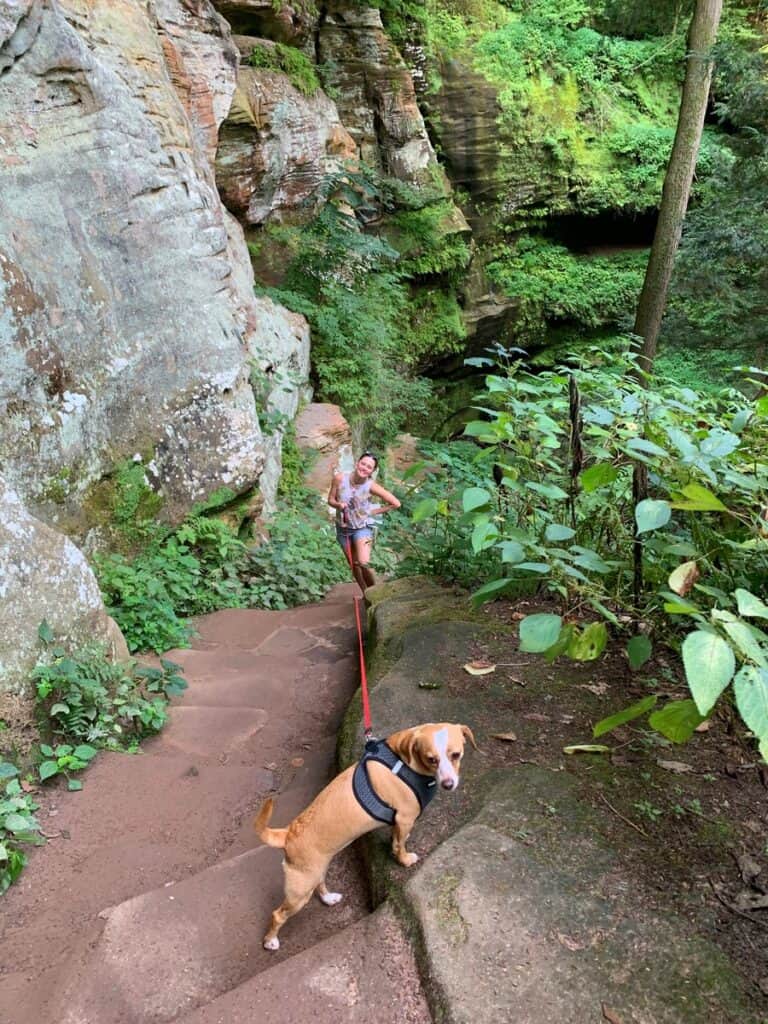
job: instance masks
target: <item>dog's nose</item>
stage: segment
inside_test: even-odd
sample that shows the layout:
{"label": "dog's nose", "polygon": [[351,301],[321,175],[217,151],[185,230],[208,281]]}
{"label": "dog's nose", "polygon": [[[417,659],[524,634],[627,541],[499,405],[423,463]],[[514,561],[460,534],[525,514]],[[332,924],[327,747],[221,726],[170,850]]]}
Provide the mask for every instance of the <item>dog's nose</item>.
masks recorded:
{"label": "dog's nose", "polygon": [[442,780],[441,784],[444,789],[448,790],[452,790],[455,786],[455,780],[448,778]]}

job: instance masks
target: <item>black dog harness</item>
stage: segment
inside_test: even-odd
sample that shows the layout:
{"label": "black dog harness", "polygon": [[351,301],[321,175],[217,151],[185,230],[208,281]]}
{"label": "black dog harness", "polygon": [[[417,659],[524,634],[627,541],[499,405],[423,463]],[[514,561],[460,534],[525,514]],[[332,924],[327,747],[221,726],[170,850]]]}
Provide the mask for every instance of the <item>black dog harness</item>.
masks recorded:
{"label": "black dog harness", "polygon": [[437,787],[435,778],[417,773],[402,761],[383,740],[369,739],[366,743],[364,753],[353,774],[352,782],[354,795],[365,811],[376,819],[386,824],[393,825],[396,811],[378,796],[371,785],[367,769],[367,762],[374,761],[383,764],[412,790],[419,803],[421,813],[435,795]]}

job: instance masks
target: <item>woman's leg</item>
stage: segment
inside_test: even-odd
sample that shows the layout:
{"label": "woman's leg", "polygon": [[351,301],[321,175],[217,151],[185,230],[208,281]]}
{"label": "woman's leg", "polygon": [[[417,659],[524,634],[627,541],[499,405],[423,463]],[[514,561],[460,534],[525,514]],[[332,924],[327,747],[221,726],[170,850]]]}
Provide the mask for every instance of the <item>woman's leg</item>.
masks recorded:
{"label": "woman's leg", "polygon": [[355,537],[353,544],[354,572],[356,579],[363,590],[376,584],[375,574],[369,565],[373,539],[372,535]]}
{"label": "woman's leg", "polygon": [[363,591],[365,590],[368,585],[358,563],[357,546],[358,541],[354,536],[341,530],[337,530],[337,539],[344,553],[345,558],[349,565],[353,578]]}

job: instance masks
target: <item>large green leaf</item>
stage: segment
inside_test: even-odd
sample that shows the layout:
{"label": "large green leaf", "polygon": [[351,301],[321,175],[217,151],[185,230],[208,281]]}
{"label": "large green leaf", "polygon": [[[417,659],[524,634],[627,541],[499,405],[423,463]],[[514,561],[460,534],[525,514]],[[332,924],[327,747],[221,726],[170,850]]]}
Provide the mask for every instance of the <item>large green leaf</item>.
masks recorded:
{"label": "large green leaf", "polygon": [[761,742],[761,751],[763,743],[768,743],[768,670],[754,666],[746,665],[740,669],[734,681],[734,690],[737,707],[745,723]]}
{"label": "large green leaf", "polygon": [[501,552],[501,559],[503,563],[515,563],[522,562],[525,557],[525,549],[518,541],[503,541],[500,546]]}
{"label": "large green leaf", "polygon": [[616,713],[599,721],[593,728],[593,738],[596,738],[622,725],[639,717],[648,711],[655,705],[657,698],[656,694],[648,696]]}
{"label": "large green leaf", "polygon": [[635,511],[635,518],[637,525],[637,532],[642,533],[662,527],[668,522],[671,516],[671,508],[668,502],[662,500],[646,499],[637,504]]}
{"label": "large green leaf", "polygon": [[15,777],[18,773],[18,768],[14,765],[8,762],[0,761],[0,782]]}
{"label": "large green leaf", "polygon": [[589,661],[597,659],[603,652],[607,644],[608,637],[606,624],[602,622],[594,622],[585,627],[581,632],[575,632],[569,643],[567,650],[568,656],[577,661]]}
{"label": "large green leaf", "polygon": [[667,450],[652,442],[644,438],[632,438],[627,443],[626,448],[631,453],[640,453],[662,457],[666,457],[670,454]]}
{"label": "large green leaf", "polygon": [[628,641],[627,648],[627,653],[630,666],[633,671],[638,669],[650,658],[652,651],[652,645],[650,640],[646,635],[640,634],[633,637]]}
{"label": "large green leaf", "polygon": [[698,726],[705,720],[704,716],[700,715],[693,700],[684,700],[682,701],[672,701],[666,704],[664,708],[653,712],[649,717],[649,725],[674,743],[681,743],[687,741]]}
{"label": "large green leaf", "polygon": [[532,653],[541,653],[552,647],[557,642],[562,624],[562,620],[560,616],[548,613],[540,613],[527,616],[521,620],[519,629],[520,639],[520,651]]}
{"label": "large green leaf", "polygon": [[545,497],[555,500],[565,500],[569,497],[566,491],[554,484],[545,484],[534,481],[527,481],[525,485],[528,489],[535,491]]}
{"label": "large green leaf", "polygon": [[545,530],[545,540],[555,542],[571,539],[575,534],[575,530],[565,525],[557,523],[549,523]]}
{"label": "large green leaf", "polygon": [[473,551],[476,554],[494,545],[498,539],[499,533],[497,526],[486,518],[483,518],[476,524],[472,534],[471,540]]}
{"label": "large green leaf", "polygon": [[438,509],[438,503],[436,499],[432,498],[426,498],[419,502],[414,509],[411,517],[413,523],[417,523],[429,518],[436,514]]}
{"label": "large green leaf", "polygon": [[733,676],[736,663],[734,654],[728,643],[721,636],[702,630],[696,630],[687,636],[682,646],[682,654],[686,677],[693,697],[700,714],[706,716],[711,710],[719,696],[727,686]]}
{"label": "large green leaf", "polygon": [[768,607],[765,603],[750,592],[741,588],[734,590],[734,596],[736,597],[739,614],[746,617],[756,617],[768,619]]}
{"label": "large green leaf", "polygon": [[682,488],[682,494],[687,500],[676,499],[672,504],[672,508],[694,511],[727,511],[726,507],[711,491],[699,484],[693,483]]}
{"label": "large green leaf", "polygon": [[754,662],[761,667],[768,668],[768,653],[761,644],[750,626],[746,623],[739,621],[729,621],[723,623],[723,627],[743,657]]}
{"label": "large green leaf", "polygon": [[491,495],[486,489],[477,487],[471,487],[464,490],[462,497],[462,505],[464,512],[469,512],[485,506],[489,504],[491,500]]}
{"label": "large green leaf", "polygon": [[608,463],[601,463],[591,466],[580,474],[580,482],[583,490],[588,493],[613,482],[619,475],[619,469]]}
{"label": "large green leaf", "polygon": [[513,580],[506,578],[501,578],[485,584],[471,595],[471,602],[474,607],[478,607],[484,603],[498,596],[513,583]]}

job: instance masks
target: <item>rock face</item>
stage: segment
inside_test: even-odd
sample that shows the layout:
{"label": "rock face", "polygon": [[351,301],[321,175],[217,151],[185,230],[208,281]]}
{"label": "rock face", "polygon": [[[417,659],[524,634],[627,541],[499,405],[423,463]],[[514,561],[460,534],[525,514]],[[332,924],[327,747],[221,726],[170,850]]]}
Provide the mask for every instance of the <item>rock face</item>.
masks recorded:
{"label": "rock face", "polygon": [[260,330],[247,251],[218,199],[210,163],[218,128],[235,88],[236,51],[222,20],[205,0],[164,0],[153,10],[127,3],[90,3],[68,0],[65,9],[31,0],[22,5],[0,0],[0,124],[4,125],[0,150],[0,298],[4,312],[0,318],[0,454],[6,476],[33,512],[82,536],[89,529],[88,487],[139,452],[171,518],[179,518],[193,502],[224,485],[238,492],[257,483],[266,455],[249,382],[248,347]]}
{"label": "rock face", "polygon": [[399,179],[417,184],[443,184],[448,193],[418,106],[412,78],[400,55],[384,31],[378,9],[331,3],[318,32],[318,60],[332,69],[327,79],[338,94],[337,105],[344,123],[357,144],[361,158],[367,163]]}
{"label": "rock face", "polygon": [[[335,105],[322,91],[307,97],[293,87],[284,74],[244,65],[238,70],[237,85],[229,114],[222,128],[216,167],[217,180],[223,201],[242,223],[248,226],[260,225],[269,219],[281,220],[286,214],[295,214],[300,205],[314,195],[326,177],[341,170],[345,162],[356,158],[356,145],[341,122]],[[249,52],[256,41],[241,37],[239,41],[245,52]]]}
{"label": "rock face", "polygon": [[64,637],[73,646],[89,641],[102,641],[112,655],[122,659],[129,653],[114,622],[105,612],[97,582],[83,555],[71,541],[33,517],[25,510],[18,496],[0,476],[0,647],[0,693],[23,693],[28,684],[30,672],[42,653],[37,629],[45,618],[56,637]]}
{"label": "rock face", "polygon": [[304,317],[289,313],[266,297],[256,299],[260,323],[259,335],[250,346],[253,370],[254,389],[262,399],[265,460],[260,480],[261,516],[272,515],[276,508],[277,489],[282,468],[281,452],[284,426],[296,417],[301,402],[308,401],[311,395],[306,383],[309,374],[310,352],[309,328]]}

